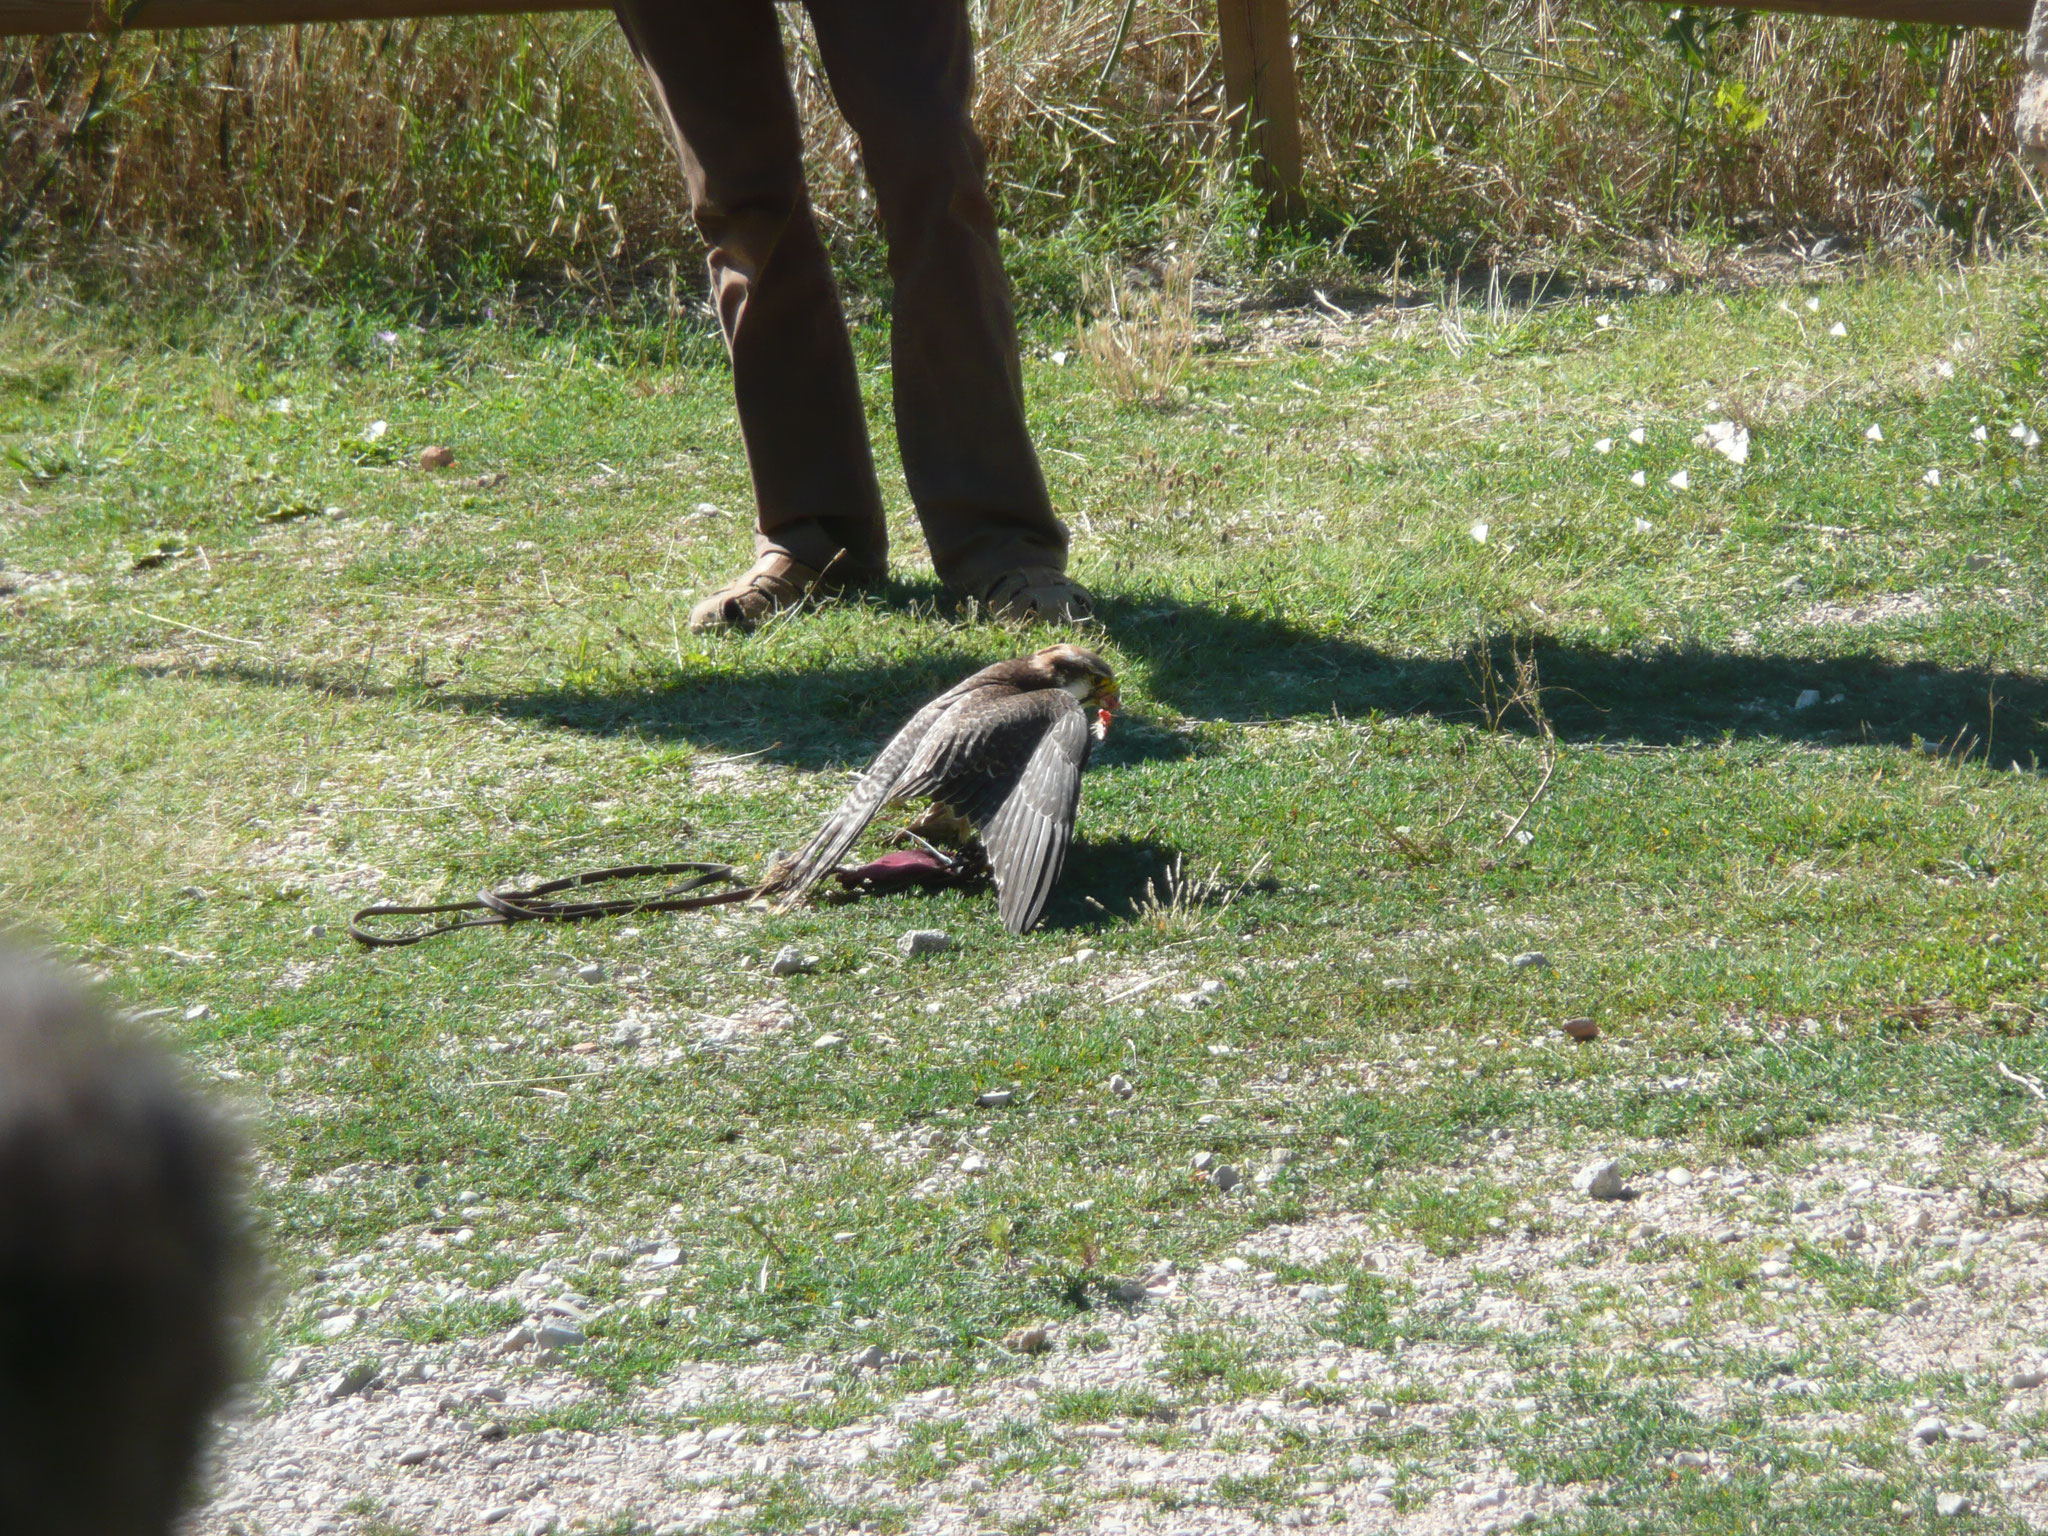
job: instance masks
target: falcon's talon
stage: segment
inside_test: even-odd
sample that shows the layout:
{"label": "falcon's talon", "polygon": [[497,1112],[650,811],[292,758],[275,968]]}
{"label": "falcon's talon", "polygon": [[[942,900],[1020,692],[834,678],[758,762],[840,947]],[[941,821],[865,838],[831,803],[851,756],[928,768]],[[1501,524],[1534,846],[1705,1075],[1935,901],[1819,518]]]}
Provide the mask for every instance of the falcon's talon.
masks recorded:
{"label": "falcon's talon", "polygon": [[[1020,935],[1036,924],[1064,864],[1078,804],[1081,777],[1094,743],[1087,708],[1115,700],[1115,679],[1103,659],[1074,645],[1061,645],[981,670],[922,708],[892,739],[795,862],[782,889],[781,911],[797,903],[839,860],[883,807],[925,797],[936,811],[979,830],[1006,929]],[[882,859],[860,871],[836,873],[847,884],[888,862]]]}

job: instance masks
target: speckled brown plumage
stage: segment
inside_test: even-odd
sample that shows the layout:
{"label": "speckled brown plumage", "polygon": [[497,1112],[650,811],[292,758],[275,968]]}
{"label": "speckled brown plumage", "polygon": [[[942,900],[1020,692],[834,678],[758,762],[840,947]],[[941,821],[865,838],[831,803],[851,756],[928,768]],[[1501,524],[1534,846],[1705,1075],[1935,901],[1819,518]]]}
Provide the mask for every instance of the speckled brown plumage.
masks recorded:
{"label": "speckled brown plumage", "polygon": [[795,904],[838,862],[882,808],[924,798],[961,816],[980,833],[994,875],[1003,925],[1014,935],[1028,931],[1039,919],[1063,866],[1075,819],[1081,778],[1093,744],[1087,707],[1114,705],[1117,691],[1113,676],[1102,659],[1079,647],[1062,645],[983,669],[924,706],[888,744],[782,877],[783,908]]}

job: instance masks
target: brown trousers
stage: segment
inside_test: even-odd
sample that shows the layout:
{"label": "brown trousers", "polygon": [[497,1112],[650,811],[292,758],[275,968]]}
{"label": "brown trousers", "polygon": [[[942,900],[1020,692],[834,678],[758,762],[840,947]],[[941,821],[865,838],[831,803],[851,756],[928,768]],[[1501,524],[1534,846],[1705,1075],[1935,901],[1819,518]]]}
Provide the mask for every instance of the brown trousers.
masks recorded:
{"label": "brown trousers", "polygon": [[[985,178],[985,152],[969,118],[974,56],[964,0],[805,0],[831,89],[859,144],[886,234],[894,291],[891,340],[897,436],[908,485],[939,575],[956,592],[977,595],[1001,574],[1025,566],[1064,567],[1068,536],[1055,516],[1026,426],[1016,337]],[[708,245],[712,293],[730,350],[739,416],[758,508],[757,550],[779,549],[820,568],[843,550],[835,575],[872,579],[886,569],[887,539],[856,369],[826,252],[815,225],[804,179],[799,121],[772,0],[615,0],[623,30],[653,81],[677,141],[696,223]]]}

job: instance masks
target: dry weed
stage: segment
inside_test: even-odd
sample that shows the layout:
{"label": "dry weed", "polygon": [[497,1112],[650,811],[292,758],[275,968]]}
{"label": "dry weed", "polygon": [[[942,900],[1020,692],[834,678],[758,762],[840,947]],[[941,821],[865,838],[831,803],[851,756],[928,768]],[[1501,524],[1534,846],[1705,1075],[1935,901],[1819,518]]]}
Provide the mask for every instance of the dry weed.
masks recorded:
{"label": "dry weed", "polygon": [[[1363,10],[1347,0],[1299,0],[1295,7],[1309,182],[1316,199],[1354,220],[1356,244],[1452,266],[1531,246],[1624,248],[1663,227],[1722,227],[1722,236],[1814,228],[1882,239],[1940,218],[1972,240],[2022,202],[2009,155],[2015,52],[2004,34],[1777,16],[1714,32],[1708,67],[1695,75],[1658,36],[1665,18],[1634,0],[1589,0],[1561,19],[1548,4],[1471,7],[1448,0],[1404,0]],[[0,222],[52,165],[58,167],[22,248],[160,270],[205,255],[410,282],[439,269],[519,276],[696,260],[673,155],[619,30],[606,15],[569,14],[128,35],[119,40],[96,123],[75,134],[102,71],[99,39],[0,38]],[[1162,224],[1229,195],[1212,8],[1198,0],[978,0],[978,116],[1006,226],[1023,236],[1156,245]],[[879,233],[855,138],[837,113],[800,7],[784,13],[815,204],[830,239],[861,243]]]}
{"label": "dry weed", "polygon": [[1140,286],[1122,278],[1111,264],[1083,277],[1084,302],[1096,317],[1080,322],[1079,348],[1093,365],[1098,381],[1121,401],[1159,405],[1169,404],[1193,354],[1195,338],[1193,288],[1194,260],[1183,255],[1162,269],[1157,288]]}

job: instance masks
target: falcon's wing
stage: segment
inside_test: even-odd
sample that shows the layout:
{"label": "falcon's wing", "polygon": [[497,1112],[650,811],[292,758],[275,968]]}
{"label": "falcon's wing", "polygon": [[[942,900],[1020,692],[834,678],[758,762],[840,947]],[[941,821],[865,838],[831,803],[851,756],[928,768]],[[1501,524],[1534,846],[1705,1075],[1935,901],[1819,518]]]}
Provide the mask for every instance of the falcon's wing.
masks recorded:
{"label": "falcon's wing", "polygon": [[980,830],[998,890],[1000,914],[1007,931],[1021,936],[1037,923],[1063,867],[1075,821],[1082,775],[1092,748],[1086,713],[1078,702],[1061,690],[1028,694],[1016,704],[1032,703],[1040,725],[1039,736],[1000,802],[963,810]]}
{"label": "falcon's wing", "polygon": [[781,910],[795,905],[844,855],[878,812],[898,794],[898,786],[936,724],[957,703],[961,688],[955,688],[928,703],[889,741],[812,840],[792,862],[779,887]]}

